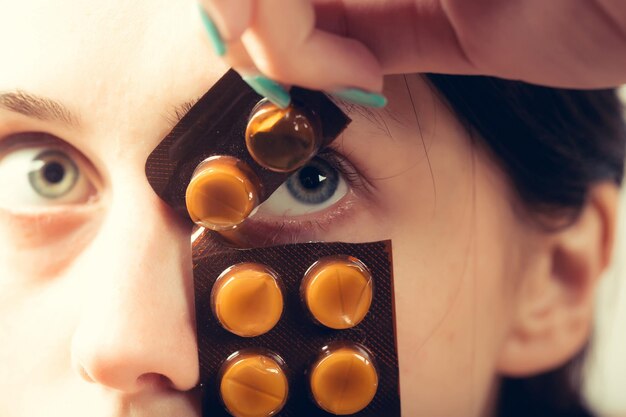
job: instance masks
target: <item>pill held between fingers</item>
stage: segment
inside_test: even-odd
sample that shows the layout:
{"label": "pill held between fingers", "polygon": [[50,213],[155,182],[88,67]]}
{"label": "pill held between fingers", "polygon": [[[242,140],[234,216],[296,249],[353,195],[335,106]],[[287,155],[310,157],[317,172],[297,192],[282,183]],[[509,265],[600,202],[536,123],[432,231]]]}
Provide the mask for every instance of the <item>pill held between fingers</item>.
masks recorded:
{"label": "pill held between fingers", "polygon": [[289,172],[298,169],[313,157],[320,147],[322,140],[320,132],[319,121],[313,114],[293,104],[283,110],[267,100],[263,100],[256,106],[248,123],[245,134],[246,144],[250,155],[261,165],[271,170],[279,172]]}

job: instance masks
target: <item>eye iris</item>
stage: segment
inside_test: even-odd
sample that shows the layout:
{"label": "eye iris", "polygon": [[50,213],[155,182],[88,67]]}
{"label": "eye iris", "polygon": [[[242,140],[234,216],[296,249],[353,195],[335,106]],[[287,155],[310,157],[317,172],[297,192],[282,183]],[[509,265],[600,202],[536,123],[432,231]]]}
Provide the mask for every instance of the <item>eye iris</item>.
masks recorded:
{"label": "eye iris", "polygon": [[43,197],[51,199],[61,198],[71,192],[78,180],[79,172],[75,163],[63,152],[54,150],[50,150],[39,153],[31,162],[31,169],[28,175],[29,181],[31,186],[36,193]]}
{"label": "eye iris", "polygon": [[324,160],[317,158],[311,161],[305,166],[287,180],[287,187],[292,196],[300,202],[313,205],[322,203],[332,197],[336,191],[339,183],[339,175],[337,171]]}

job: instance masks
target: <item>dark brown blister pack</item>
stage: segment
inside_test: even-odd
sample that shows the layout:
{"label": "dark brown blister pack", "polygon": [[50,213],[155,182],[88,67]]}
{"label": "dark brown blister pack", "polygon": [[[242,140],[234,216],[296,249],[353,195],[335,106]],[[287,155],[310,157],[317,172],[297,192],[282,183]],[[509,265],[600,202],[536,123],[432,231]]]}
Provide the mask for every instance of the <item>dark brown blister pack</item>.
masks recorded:
{"label": "dark brown blister pack", "polygon": [[[397,349],[395,343],[391,242],[357,244],[335,243],[308,243],[243,250],[225,246],[209,231],[205,230],[193,241],[193,260],[199,352],[203,393],[204,416],[229,416],[220,402],[216,385],[219,366],[231,353],[250,347],[268,349],[279,354],[287,363],[289,383],[289,399],[279,416],[304,416],[318,417],[330,415],[313,404],[309,397],[305,369],[312,363],[321,347],[335,340],[357,342],[371,350],[379,375],[379,387],[374,399],[367,408],[355,415],[362,417],[383,416],[400,417]],[[233,156],[249,165],[261,182],[260,202],[266,200],[292,173],[271,171],[257,164],[247,151],[244,135],[250,114],[261,98],[233,71],[229,71],[189,111],[149,156],[146,165],[146,174],[149,182],[159,196],[185,218],[189,219],[185,199],[186,189],[198,164],[213,155]],[[280,275],[284,293],[284,311],[278,324],[267,334],[244,339],[221,328],[211,309],[211,287],[222,271],[245,260],[269,265]],[[357,257],[372,270],[374,283],[374,296],[371,309],[361,323],[348,330],[332,330],[315,323],[302,305],[299,290],[300,281],[305,270],[321,257],[339,254]],[[324,146],[332,142],[347,126],[349,119],[322,93],[295,88],[290,91],[294,102],[318,115]]]}
{"label": "dark brown blister pack", "polygon": [[[226,155],[233,156],[246,163],[261,181],[260,202],[264,201],[292,174],[288,172],[275,172],[261,166],[248,153],[245,142],[245,133],[250,113],[262,98],[247,85],[235,71],[229,70],[188,112],[148,157],[145,170],[149,182],[159,196],[183,216],[187,216],[185,197],[186,190],[194,171],[200,162],[213,155]],[[320,122],[323,146],[329,144],[343,131],[350,121],[338,107],[322,93],[294,87],[290,92],[293,102],[316,114]]]}
{"label": "dark brown blister pack", "polygon": [[[360,417],[400,417],[398,362],[395,338],[395,321],[391,248],[391,241],[358,244],[340,243],[304,243],[252,249],[235,249],[221,246],[205,232],[193,244],[196,314],[203,395],[203,408],[208,416],[229,416],[220,402],[217,377],[220,366],[231,353],[248,348],[260,348],[269,350],[281,356],[286,363],[289,382],[289,397],[284,409],[277,415],[287,417],[327,417],[333,415],[318,408],[310,398],[306,371],[314,361],[323,346],[335,341],[356,342],[368,348],[372,353],[379,376],[378,390],[372,402],[363,410],[354,415]],[[233,334],[223,328],[212,313],[211,304],[211,291],[216,278],[230,266],[243,262],[252,262],[267,265],[277,272],[283,286],[284,302],[284,311],[278,324],[266,334],[257,337],[245,338]],[[363,321],[353,328],[345,330],[332,330],[314,322],[303,305],[300,294],[300,283],[307,269],[320,258],[334,255],[348,255],[359,259],[371,270],[373,281],[374,295],[370,309]]]}

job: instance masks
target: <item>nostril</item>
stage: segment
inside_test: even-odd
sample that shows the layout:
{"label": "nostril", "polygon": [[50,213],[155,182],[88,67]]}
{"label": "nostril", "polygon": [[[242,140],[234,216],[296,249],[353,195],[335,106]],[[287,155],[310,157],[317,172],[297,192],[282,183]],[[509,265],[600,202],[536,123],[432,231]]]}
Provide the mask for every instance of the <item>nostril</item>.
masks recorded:
{"label": "nostril", "polygon": [[161,374],[155,373],[146,373],[138,377],[136,381],[138,387],[142,390],[152,390],[156,391],[174,389],[174,385],[170,379],[165,376]]}

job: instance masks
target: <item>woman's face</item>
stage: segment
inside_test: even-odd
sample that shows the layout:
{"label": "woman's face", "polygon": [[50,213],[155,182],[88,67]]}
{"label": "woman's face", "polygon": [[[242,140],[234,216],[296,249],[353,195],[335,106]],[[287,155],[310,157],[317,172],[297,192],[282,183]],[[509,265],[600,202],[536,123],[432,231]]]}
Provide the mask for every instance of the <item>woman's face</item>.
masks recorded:
{"label": "woman's face", "polygon": [[[189,226],[155,195],[143,172],[147,156],[174,125],[186,104],[199,98],[227,69],[212,53],[202,31],[194,2],[120,1],[100,2],[5,2],[0,17],[0,249],[0,416],[199,416],[196,386],[199,376],[195,330]],[[333,147],[344,158],[341,169],[349,174],[331,195],[320,194],[319,204],[307,207],[286,187],[259,212],[253,223],[275,232],[275,241],[367,241],[392,239],[403,416],[478,415],[489,409],[497,383],[497,361],[511,321],[516,280],[533,236],[511,211],[511,191],[493,162],[469,143],[468,134],[423,80],[415,76],[387,78],[388,109],[379,111],[343,106],[354,121]],[[338,171],[333,158],[325,169]],[[28,135],[24,132],[46,132],[45,136]]]}

